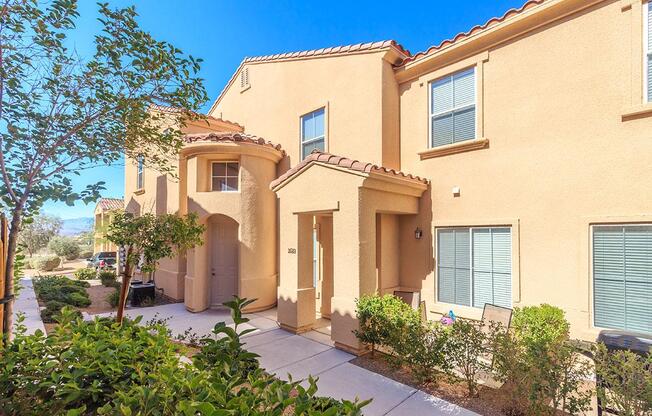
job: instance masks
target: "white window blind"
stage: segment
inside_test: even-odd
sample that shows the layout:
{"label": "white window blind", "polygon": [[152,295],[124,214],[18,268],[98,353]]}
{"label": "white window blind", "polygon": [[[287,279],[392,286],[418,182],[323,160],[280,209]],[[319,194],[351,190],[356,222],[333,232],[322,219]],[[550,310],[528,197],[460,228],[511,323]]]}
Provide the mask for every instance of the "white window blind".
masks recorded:
{"label": "white window blind", "polygon": [[593,275],[594,297],[594,324],[598,327],[613,328],[645,332],[652,332],[652,225],[619,225],[617,226],[596,226],[593,230]]}
{"label": "white window blind", "polygon": [[475,131],[476,121],[476,105],[475,68],[466,70],[438,80],[431,83],[431,100],[430,111],[431,133],[431,146],[435,147],[473,139],[477,136]]}
{"label": "white window blind", "polygon": [[325,108],[320,109],[312,112],[301,117],[301,156],[303,160],[306,157],[314,150],[325,151]]}
{"label": "white window blind", "polygon": [[438,300],[442,302],[481,308],[487,303],[511,308],[511,229],[506,227],[494,228],[454,228],[437,230],[437,246]]}
{"label": "white window blind", "polygon": [[142,189],[144,186],[144,158],[140,155],[137,160],[137,189]]}

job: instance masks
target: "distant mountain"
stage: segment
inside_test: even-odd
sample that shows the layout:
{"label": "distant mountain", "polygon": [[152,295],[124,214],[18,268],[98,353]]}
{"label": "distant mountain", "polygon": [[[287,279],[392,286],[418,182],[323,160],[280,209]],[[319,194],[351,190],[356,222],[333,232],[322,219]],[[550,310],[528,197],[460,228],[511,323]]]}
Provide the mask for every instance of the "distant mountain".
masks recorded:
{"label": "distant mountain", "polygon": [[63,236],[71,236],[79,234],[88,231],[92,230],[94,225],[94,217],[82,217],[80,218],[64,219],[61,230],[60,230],[59,234]]}

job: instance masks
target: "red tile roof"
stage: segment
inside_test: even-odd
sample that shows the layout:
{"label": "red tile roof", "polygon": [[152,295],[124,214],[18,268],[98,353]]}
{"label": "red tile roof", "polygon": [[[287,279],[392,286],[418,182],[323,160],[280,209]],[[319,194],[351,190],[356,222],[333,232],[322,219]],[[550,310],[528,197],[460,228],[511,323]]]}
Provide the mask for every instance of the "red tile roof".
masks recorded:
{"label": "red tile roof", "polygon": [[233,132],[220,132],[216,133],[198,134],[186,135],[183,139],[185,143],[192,143],[200,141],[213,142],[231,142],[236,143],[240,142],[253,144],[270,147],[281,152],[282,155],[285,155],[285,151],[281,148],[280,144],[275,144],[262,138],[256,136],[243,133]]}
{"label": "red tile roof", "polygon": [[310,165],[316,163],[321,163],[341,167],[358,172],[369,173],[376,173],[393,176],[427,184],[429,180],[384,167],[369,163],[361,162],[357,160],[350,159],[340,156],[314,150],[312,153],[299,163],[275,180],[271,182],[270,187],[274,188],[301,172]]}
{"label": "red tile roof", "polygon": [[402,66],[450,46],[455,43],[478,33],[505,21],[520,14],[549,0],[529,0],[524,5],[519,8],[514,8],[507,11],[500,17],[495,17],[489,20],[482,25],[476,25],[468,31],[459,33],[451,39],[448,39],[443,41],[437,45],[431,47],[425,51],[417,53],[408,57],[401,62],[398,66]]}
{"label": "red tile roof", "polygon": [[124,209],[124,203],[123,199],[111,198],[101,198],[97,203],[103,211],[107,211],[120,210]]}
{"label": "red tile roof", "polygon": [[269,55],[250,57],[245,57],[241,64],[253,62],[273,61],[321,56],[330,55],[348,54],[366,51],[383,49],[388,48],[393,48],[406,57],[410,56],[410,52],[404,48],[394,40],[384,40],[375,42],[359,43],[351,45],[339,46],[309,50],[300,51]]}
{"label": "red tile roof", "polygon": [[[161,113],[174,114],[182,113],[184,110],[180,108],[176,107],[160,105],[156,104],[153,104],[149,106],[155,110],[161,112]],[[235,122],[214,117],[209,115],[205,115],[193,112],[189,112],[199,116],[204,117],[209,120],[213,120],[232,125],[238,129],[243,129],[245,127]]]}

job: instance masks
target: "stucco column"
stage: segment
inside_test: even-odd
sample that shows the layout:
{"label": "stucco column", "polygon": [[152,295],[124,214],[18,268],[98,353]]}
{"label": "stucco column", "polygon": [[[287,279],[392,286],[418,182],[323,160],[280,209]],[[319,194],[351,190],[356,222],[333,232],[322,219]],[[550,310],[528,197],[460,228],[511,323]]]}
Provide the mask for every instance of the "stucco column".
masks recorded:
{"label": "stucco column", "polygon": [[315,290],[313,286],[312,265],[312,242],[313,216],[309,214],[293,214],[287,213],[284,218],[286,226],[281,228],[280,236],[281,262],[279,294],[277,318],[282,327],[293,332],[304,332],[311,329],[316,319],[316,307]]}
{"label": "stucco column", "polygon": [[331,307],[331,338],[338,348],[358,354],[364,349],[352,332],[358,328],[358,323],[355,311],[355,301],[360,295],[373,293],[376,288],[376,276],[375,265],[376,261],[375,214],[374,210],[364,206],[362,199],[359,205],[333,213],[334,291]]}
{"label": "stucco column", "polygon": [[187,269],[184,281],[184,301],[186,308],[193,312],[197,312],[202,311],[208,308],[210,304],[210,286],[208,268],[208,259],[209,241],[207,220],[204,218],[199,221],[207,228],[202,237],[203,244],[187,252]]}

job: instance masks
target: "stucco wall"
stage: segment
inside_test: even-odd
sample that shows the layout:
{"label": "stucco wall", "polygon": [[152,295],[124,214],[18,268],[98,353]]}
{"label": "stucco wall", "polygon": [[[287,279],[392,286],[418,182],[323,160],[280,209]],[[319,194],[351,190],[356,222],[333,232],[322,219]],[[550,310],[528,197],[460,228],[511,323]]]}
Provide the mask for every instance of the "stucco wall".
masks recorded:
{"label": "stucco wall", "polygon": [[[483,100],[483,134],[489,141],[489,148],[423,160],[417,154],[426,149],[428,140],[428,82],[446,71],[439,68],[401,85],[401,166],[403,170],[430,178],[432,183],[429,200],[422,201],[422,212],[419,218],[402,220],[402,279],[424,289],[429,310],[447,311],[450,305],[435,304],[435,271],[431,259],[435,250],[432,233],[435,226],[458,225],[513,225],[513,247],[519,254],[513,261],[514,306],[546,302],[565,308],[575,335],[593,338],[596,330],[591,329],[591,285],[589,269],[589,223],[598,221],[643,220],[652,213],[652,195],[649,191],[652,168],[648,156],[652,151],[652,117],[623,121],[621,116],[629,105],[633,90],[641,87],[631,82],[630,68],[634,54],[631,49],[632,13],[640,13],[640,2],[628,11],[621,8],[624,2],[610,1],[490,49],[483,67],[482,90],[477,98]],[[423,239],[416,242],[410,232],[419,224],[426,232]],[[452,187],[460,187],[461,194],[457,197],[452,194]],[[467,314],[479,316],[480,310],[466,311],[461,308]]]}
{"label": "stucco wall", "polygon": [[[395,152],[383,155],[381,142],[385,141],[398,148],[398,134],[397,101],[396,96],[383,96],[382,86],[392,84],[390,63],[383,60],[386,51],[326,58],[308,59],[280,62],[245,64],[249,72],[250,88],[242,92],[238,79],[223,95],[211,115],[237,121],[245,126],[247,133],[258,135],[281,145],[288,154],[290,164],[295,166],[300,160],[300,116],[325,106],[326,151],[336,154],[345,154],[351,158],[393,166],[398,163]],[[392,112],[383,117],[383,109]]]}

